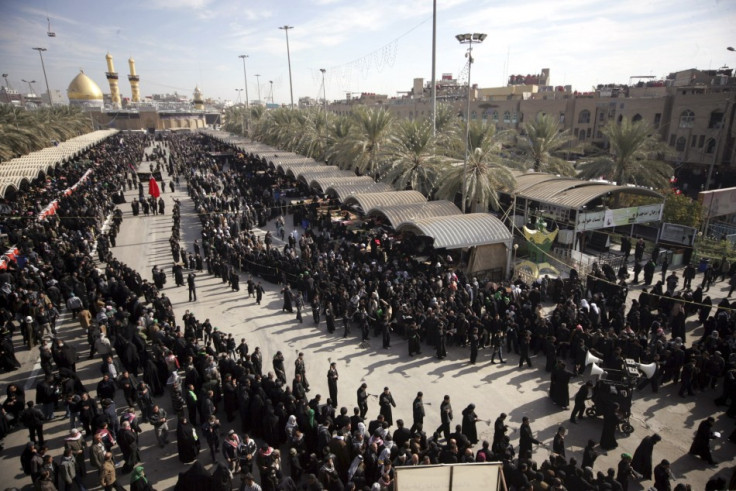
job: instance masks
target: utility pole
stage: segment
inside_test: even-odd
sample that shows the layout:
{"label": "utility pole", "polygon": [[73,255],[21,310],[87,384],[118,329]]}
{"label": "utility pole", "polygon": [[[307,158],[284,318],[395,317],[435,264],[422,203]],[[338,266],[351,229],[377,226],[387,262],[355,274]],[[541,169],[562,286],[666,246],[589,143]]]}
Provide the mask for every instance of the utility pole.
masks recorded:
{"label": "utility pole", "polygon": [[326,114],[327,110],[326,91],[325,82],[325,75],[326,69],[322,68],[320,68],[320,70],[322,74],[323,96],[323,106],[325,114]]}
{"label": "utility pole", "polygon": [[433,20],[432,43],[431,86],[432,110],[432,117],[433,137],[436,137],[436,29],[437,9],[436,0],[433,0]]}
{"label": "utility pole", "polygon": [[290,57],[290,53],[288,31],[293,28],[293,26],[284,25],[284,26],[278,28],[285,31],[287,48],[287,54],[289,75],[290,89],[291,110],[294,108],[292,76]]}
{"label": "utility pole", "polygon": [[42,53],[48,49],[40,47],[35,47],[31,49],[38,51],[40,56],[45,82],[45,84],[47,89],[47,93],[49,97],[49,104],[53,106],[53,102],[51,93],[49,87],[47,76],[45,69],[45,66],[43,58]]}

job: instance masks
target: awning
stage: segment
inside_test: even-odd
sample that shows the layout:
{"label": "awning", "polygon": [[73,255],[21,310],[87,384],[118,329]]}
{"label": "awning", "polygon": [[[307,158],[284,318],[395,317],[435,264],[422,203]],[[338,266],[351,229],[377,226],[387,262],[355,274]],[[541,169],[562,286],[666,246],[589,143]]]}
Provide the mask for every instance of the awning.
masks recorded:
{"label": "awning", "polygon": [[370,176],[358,176],[351,172],[349,172],[350,176],[342,177],[334,177],[322,175],[315,177],[310,183],[310,187],[324,191],[330,186],[345,185],[371,184],[375,182]]}
{"label": "awning", "polygon": [[350,184],[346,184],[330,185],[325,191],[327,195],[338,198],[343,204],[348,197],[361,193],[373,193],[394,191],[393,189],[389,184],[374,182],[364,182],[366,183]]}
{"label": "awning", "polygon": [[426,203],[426,197],[417,191],[393,191],[381,192],[359,193],[346,197],[343,201],[346,206],[350,206],[359,205],[364,212],[381,205],[388,206],[415,203]]}
{"label": "awning", "polygon": [[504,243],[510,246],[513,238],[511,233],[501,220],[492,215],[485,213],[477,213],[473,214],[441,216],[421,219],[399,224],[396,230],[401,233],[409,232],[415,235],[432,237],[434,241],[433,248],[457,249],[489,244]]}
{"label": "awning", "polygon": [[444,200],[386,206],[388,205],[380,205],[370,209],[367,214],[370,216],[382,216],[387,220],[393,228],[396,228],[399,224],[424,218],[437,217],[453,215],[462,215],[461,211],[454,203]]}

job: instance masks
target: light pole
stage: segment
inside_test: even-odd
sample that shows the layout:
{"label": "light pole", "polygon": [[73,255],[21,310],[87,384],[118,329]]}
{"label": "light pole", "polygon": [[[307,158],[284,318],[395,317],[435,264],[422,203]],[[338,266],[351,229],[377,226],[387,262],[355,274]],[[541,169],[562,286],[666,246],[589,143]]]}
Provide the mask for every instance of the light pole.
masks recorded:
{"label": "light pole", "polygon": [[241,58],[243,62],[244,79],[245,95],[246,99],[245,97],[246,112],[247,112],[249,103],[249,100],[247,84],[247,76],[245,60],[248,58],[248,55],[244,54],[243,55],[239,55],[239,58]]}
{"label": "light pole", "polygon": [[255,74],[255,76],[257,79],[257,87],[258,101],[260,105],[261,103],[260,82],[260,74]]}
{"label": "light pole", "polygon": [[326,114],[327,109],[326,108],[326,94],[325,79],[325,75],[326,69],[322,68],[320,68],[320,70],[322,74],[323,96],[323,106],[325,114]]}
{"label": "light pole", "polygon": [[45,84],[47,89],[47,93],[49,97],[49,105],[53,105],[52,96],[50,90],[46,73],[45,68],[45,66],[43,58],[42,53],[48,49],[40,47],[39,47],[35,47],[31,49],[38,51],[40,56],[45,82]]}
{"label": "light pole", "polygon": [[242,102],[241,98],[241,94],[243,90],[242,88],[235,88],[237,89],[233,89],[238,93],[238,102],[240,103]]}
{"label": "light pole", "polygon": [[274,104],[273,95],[273,81],[271,80],[269,81],[270,87],[270,96],[272,106]]}
{"label": "light pole", "polygon": [[436,61],[436,25],[437,11],[436,0],[433,0],[433,20],[432,43],[432,66],[431,81],[432,115],[433,137],[436,137]]}
{"label": "light pole", "polygon": [[35,79],[30,81],[23,79],[22,78],[22,82],[27,83],[29,87],[29,95],[36,96],[36,95],[31,84],[36,83]]}
{"label": "light pole", "polygon": [[288,66],[289,71],[290,91],[291,108],[294,109],[293,93],[292,74],[291,70],[290,55],[289,40],[288,35],[288,31],[294,27],[286,25],[278,28],[284,30],[286,35],[287,52]]}
{"label": "light pole", "polygon": [[468,73],[467,96],[466,123],[465,148],[465,157],[463,167],[462,200],[462,211],[464,214],[466,210],[467,188],[467,167],[469,156],[469,137],[470,115],[471,81],[471,69],[473,61],[472,54],[472,43],[480,44],[488,36],[483,33],[468,33],[456,35],[456,39],[462,44],[468,44],[466,56],[468,59]]}

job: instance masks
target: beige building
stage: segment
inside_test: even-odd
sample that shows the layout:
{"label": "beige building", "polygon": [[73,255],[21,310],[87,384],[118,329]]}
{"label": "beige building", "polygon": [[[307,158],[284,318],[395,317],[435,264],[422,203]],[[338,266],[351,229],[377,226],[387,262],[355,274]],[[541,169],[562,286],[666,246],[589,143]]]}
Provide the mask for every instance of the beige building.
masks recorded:
{"label": "beige building", "polygon": [[[706,182],[709,165],[716,164],[712,187],[736,186],[736,125],[734,119],[736,111],[736,78],[729,68],[703,71],[692,69],[670,74],[665,80],[642,82],[632,86],[620,85],[602,85],[594,92],[585,93],[573,92],[570,87],[554,87],[540,83],[549,81],[549,71],[545,69],[540,75],[521,77],[518,82],[529,80],[541,84],[514,84],[497,88],[471,88],[470,118],[487,120],[505,129],[520,129],[521,124],[534,118],[539,114],[552,114],[580,142],[605,146],[602,131],[605,126],[629,118],[647,122],[672,149],[669,159],[675,166],[681,181],[687,181],[686,191],[698,191]],[[349,114],[356,105],[379,105],[388,109],[401,118],[421,118],[431,116],[432,106],[426,86],[419,97],[413,97],[421,85],[416,78],[409,96],[398,98],[360,98],[333,103],[328,107],[337,114]],[[459,84],[448,75],[444,83],[446,97],[442,98],[438,89],[438,100],[451,105],[460,117],[465,117],[467,88],[458,93]]]}

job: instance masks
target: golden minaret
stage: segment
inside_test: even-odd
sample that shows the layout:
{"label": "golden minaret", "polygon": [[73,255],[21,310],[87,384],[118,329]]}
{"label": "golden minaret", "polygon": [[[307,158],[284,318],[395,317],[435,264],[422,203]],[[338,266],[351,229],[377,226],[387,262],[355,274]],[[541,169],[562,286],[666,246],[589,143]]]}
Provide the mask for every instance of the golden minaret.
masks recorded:
{"label": "golden minaret", "polygon": [[136,73],[135,66],[135,61],[132,57],[128,60],[130,71],[128,78],[130,82],[132,95],[131,100],[133,102],[140,102],[139,77]]}
{"label": "golden minaret", "polygon": [[121,108],[121,99],[118,84],[118,75],[114,68],[113,59],[112,55],[108,52],[106,55],[107,68],[106,77],[109,83],[110,88],[111,100],[114,107],[118,109]]}
{"label": "golden minaret", "polygon": [[197,85],[194,90],[193,97],[193,101],[194,109],[197,110],[204,110],[204,106],[203,95],[201,90]]}

